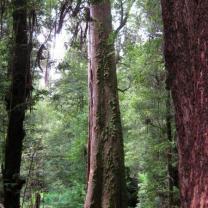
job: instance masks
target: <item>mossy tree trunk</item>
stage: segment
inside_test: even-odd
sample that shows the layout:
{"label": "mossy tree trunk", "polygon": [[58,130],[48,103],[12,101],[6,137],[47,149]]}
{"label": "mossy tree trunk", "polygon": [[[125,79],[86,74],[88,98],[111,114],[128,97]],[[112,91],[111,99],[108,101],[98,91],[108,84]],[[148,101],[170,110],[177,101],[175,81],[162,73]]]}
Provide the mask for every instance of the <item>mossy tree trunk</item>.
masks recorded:
{"label": "mossy tree trunk", "polygon": [[114,49],[114,38],[112,30],[111,8],[109,0],[101,0],[91,2],[90,7],[90,11],[91,19],[89,31],[89,72],[88,70],[89,78],[89,130],[88,153],[88,181],[87,194],[84,208],[126,208],[127,206],[125,177],[123,144],[121,123],[117,89],[116,67]]}
{"label": "mossy tree trunk", "polygon": [[29,64],[29,51],[28,47],[27,26],[27,9],[26,0],[12,0],[13,10],[13,31],[14,37],[12,57],[11,70],[10,74],[11,76],[11,85],[10,90],[6,98],[7,103],[8,117],[8,124],[7,137],[5,151],[5,161],[3,173],[4,189],[4,202],[5,208],[20,208],[20,191],[24,181],[20,176],[20,170],[22,149],[22,145],[23,139],[25,135],[23,124],[25,116],[26,104],[26,99],[28,95],[28,88]]}
{"label": "mossy tree trunk", "polygon": [[208,39],[208,1],[163,0],[161,0],[162,6],[162,11],[164,27],[165,47],[165,56],[166,66],[169,73],[168,83],[172,93],[176,116],[176,123],[178,139],[179,163],[179,178],[180,188],[181,208],[187,208],[208,207],[208,202],[207,198],[208,194],[208,123]]}

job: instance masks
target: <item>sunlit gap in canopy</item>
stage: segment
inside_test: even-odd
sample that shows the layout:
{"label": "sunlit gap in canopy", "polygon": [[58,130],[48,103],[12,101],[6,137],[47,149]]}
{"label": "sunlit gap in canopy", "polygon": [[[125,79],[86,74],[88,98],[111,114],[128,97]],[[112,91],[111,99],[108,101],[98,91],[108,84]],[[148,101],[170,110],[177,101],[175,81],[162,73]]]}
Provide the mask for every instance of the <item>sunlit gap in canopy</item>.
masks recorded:
{"label": "sunlit gap in canopy", "polygon": [[40,85],[40,88],[44,88],[47,87],[48,83],[46,83],[46,77],[45,79],[46,74],[46,70],[49,70],[47,71],[48,75],[47,79],[48,79],[50,83],[52,83],[61,78],[61,76],[57,69],[57,66],[63,61],[67,51],[67,42],[69,42],[70,36],[69,32],[68,34],[65,27],[64,27],[60,33],[53,36],[49,42],[48,40],[46,44],[48,33],[44,27],[40,35],[38,35],[38,40],[40,44],[40,45],[45,43],[47,46],[47,50],[49,50],[45,53],[49,53],[50,59],[49,57],[51,65],[50,63],[48,67],[46,61],[42,62],[41,63],[41,67],[43,68],[43,72],[41,73],[41,77],[39,85]]}
{"label": "sunlit gap in canopy", "polygon": [[[68,44],[66,43],[69,43],[71,38],[72,38],[72,34],[71,33],[67,31],[67,25],[63,25],[63,27],[59,34],[55,34],[54,30],[49,41],[46,41],[50,32],[44,27],[43,27],[41,32],[38,36],[37,38],[40,44],[40,45],[44,43],[47,47],[47,54],[49,51],[50,55],[50,63],[52,64],[47,65],[46,61],[42,61],[41,65],[43,69],[43,72],[41,73],[41,77],[39,85],[40,85],[40,88],[44,88],[48,86],[48,84],[46,81],[45,76],[46,74],[44,70],[47,70],[48,75],[47,79],[49,80],[50,85],[54,83],[56,81],[61,78],[61,75],[57,69],[58,65],[63,61],[65,56],[68,49]],[[144,42],[148,40],[148,35],[146,30],[142,27],[140,27],[137,32],[142,42]],[[119,24],[120,24],[120,20],[117,16],[117,12],[114,10],[112,11],[113,21],[113,27],[114,29],[118,28]],[[132,14],[128,16],[136,16],[136,14],[141,13],[142,15],[142,13],[141,9],[137,8],[135,4],[133,4],[130,9],[129,13]],[[129,18],[129,20],[127,24],[127,27],[131,26],[131,24],[136,24],[136,21]],[[120,38],[121,42],[125,41],[125,36],[124,36],[121,31],[120,36]],[[141,16],[143,22],[144,21],[145,21],[146,16]],[[120,53],[120,55],[124,55],[121,49]],[[116,44],[115,42],[115,46],[116,48]]]}

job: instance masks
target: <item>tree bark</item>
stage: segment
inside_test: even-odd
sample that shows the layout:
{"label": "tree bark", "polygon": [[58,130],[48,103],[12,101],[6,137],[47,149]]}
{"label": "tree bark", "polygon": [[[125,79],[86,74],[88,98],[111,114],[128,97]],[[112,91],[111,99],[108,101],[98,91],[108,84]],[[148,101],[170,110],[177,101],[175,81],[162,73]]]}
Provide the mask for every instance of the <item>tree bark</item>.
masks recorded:
{"label": "tree bark", "polygon": [[99,1],[91,1],[90,10],[91,20],[89,28],[89,48],[88,46],[89,64],[88,76],[89,82],[89,129],[88,152],[88,181],[87,194],[84,208],[127,208],[127,199],[125,179],[124,158],[122,131],[118,98],[117,88],[116,67],[114,49],[113,43],[114,39],[112,29],[111,9],[109,0],[101,0]]}
{"label": "tree bark", "polygon": [[20,191],[25,181],[20,177],[20,170],[22,149],[22,145],[23,139],[25,135],[23,124],[25,116],[26,104],[26,99],[28,95],[28,90],[29,64],[30,55],[29,55],[27,31],[27,11],[26,0],[15,0],[12,2],[13,6],[13,21],[14,45],[12,57],[11,78],[11,85],[10,90],[6,99],[7,104],[8,116],[8,124],[7,137],[5,151],[5,161],[3,173],[4,189],[4,202],[5,208],[20,208]]}
{"label": "tree bark", "polygon": [[175,109],[178,140],[179,162],[179,172],[181,208],[194,208],[199,207],[204,208],[208,207],[208,157],[208,72],[208,17],[207,13],[208,7],[208,1],[180,0],[161,0],[163,21],[164,25],[165,51],[165,56],[166,66],[169,73],[169,78],[168,83],[171,90]]}

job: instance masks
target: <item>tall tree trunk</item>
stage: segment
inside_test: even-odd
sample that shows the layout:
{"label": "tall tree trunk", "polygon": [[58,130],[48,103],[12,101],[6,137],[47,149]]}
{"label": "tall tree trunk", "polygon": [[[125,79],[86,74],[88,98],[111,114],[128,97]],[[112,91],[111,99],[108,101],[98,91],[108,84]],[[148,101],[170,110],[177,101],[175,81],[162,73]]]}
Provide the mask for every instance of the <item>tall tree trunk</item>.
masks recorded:
{"label": "tall tree trunk", "polygon": [[22,142],[25,135],[23,124],[25,115],[26,105],[26,98],[28,93],[27,84],[27,79],[29,71],[29,62],[27,30],[27,13],[26,0],[13,0],[13,30],[14,36],[13,61],[11,69],[11,85],[9,94],[6,99],[7,103],[8,116],[9,118],[7,137],[5,151],[5,161],[3,173],[4,189],[4,204],[6,208],[20,208],[20,191],[24,181],[20,176],[21,155],[22,151]]}
{"label": "tall tree trunk", "polygon": [[176,115],[176,123],[178,139],[179,161],[179,174],[180,186],[181,208],[187,208],[208,207],[208,203],[207,199],[208,193],[208,122],[208,49],[208,1],[165,0],[161,0],[162,6],[162,12],[164,25],[165,47],[165,56],[166,66],[169,72],[169,79],[168,83],[172,92]]}
{"label": "tall tree trunk", "polygon": [[127,206],[124,161],[122,131],[118,98],[115,57],[113,44],[114,40],[112,29],[111,9],[109,0],[101,0],[99,1],[91,1],[90,10],[91,19],[89,31],[89,97],[89,131],[88,154],[88,183],[87,194],[85,204],[85,208],[126,208]]}

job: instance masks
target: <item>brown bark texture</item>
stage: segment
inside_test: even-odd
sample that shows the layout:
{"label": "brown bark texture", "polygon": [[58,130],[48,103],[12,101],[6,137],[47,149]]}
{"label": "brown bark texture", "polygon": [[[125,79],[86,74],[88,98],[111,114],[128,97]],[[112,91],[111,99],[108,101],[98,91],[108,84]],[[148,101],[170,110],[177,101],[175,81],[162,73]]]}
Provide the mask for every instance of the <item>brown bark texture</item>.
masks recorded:
{"label": "brown bark texture", "polygon": [[171,90],[175,109],[178,140],[179,162],[179,178],[180,188],[181,208],[208,208],[208,72],[208,1],[190,0],[161,0],[165,43],[164,50],[166,66],[169,73],[168,78],[168,85]]}
{"label": "brown bark texture", "polygon": [[26,0],[14,0],[12,2],[14,11],[13,12],[13,22],[14,44],[12,56],[11,79],[11,85],[10,90],[6,99],[7,104],[8,116],[8,124],[7,137],[5,149],[5,160],[3,172],[4,190],[4,202],[5,208],[20,208],[20,191],[25,181],[20,177],[20,170],[22,149],[22,145],[23,139],[25,135],[23,123],[24,122],[26,106],[26,100],[28,92],[27,85],[27,78],[29,75],[29,55],[27,31],[27,11]]}
{"label": "brown bark texture", "polygon": [[89,30],[89,45],[88,49],[89,59],[88,79],[89,87],[89,129],[88,152],[88,183],[86,200],[84,207],[87,208],[127,208],[124,161],[124,157],[122,133],[117,88],[116,67],[113,41],[114,43],[114,38],[112,30],[112,25],[110,1],[106,0],[91,3],[90,10],[91,20]]}

